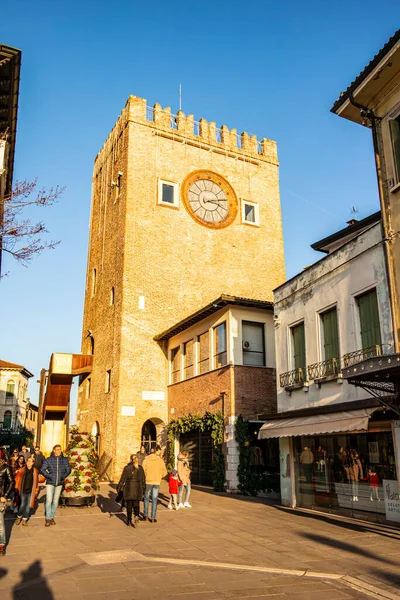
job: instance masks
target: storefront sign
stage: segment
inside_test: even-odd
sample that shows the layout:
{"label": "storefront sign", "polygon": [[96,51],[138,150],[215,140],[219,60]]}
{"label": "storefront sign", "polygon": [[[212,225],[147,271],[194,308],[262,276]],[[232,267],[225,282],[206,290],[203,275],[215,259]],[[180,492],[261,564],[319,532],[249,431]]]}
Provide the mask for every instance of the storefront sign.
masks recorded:
{"label": "storefront sign", "polygon": [[383,480],[382,483],[385,503],[385,507],[386,519],[392,521],[400,522],[400,495],[398,489],[398,482],[395,480]]}

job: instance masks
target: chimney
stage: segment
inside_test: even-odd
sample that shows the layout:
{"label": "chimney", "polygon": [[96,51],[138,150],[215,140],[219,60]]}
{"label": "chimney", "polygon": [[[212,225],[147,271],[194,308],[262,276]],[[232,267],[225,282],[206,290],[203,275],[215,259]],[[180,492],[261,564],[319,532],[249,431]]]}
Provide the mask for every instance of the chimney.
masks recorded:
{"label": "chimney", "polygon": [[354,219],[354,218],[347,221],[347,225],[350,226],[354,225],[359,222],[358,219]]}

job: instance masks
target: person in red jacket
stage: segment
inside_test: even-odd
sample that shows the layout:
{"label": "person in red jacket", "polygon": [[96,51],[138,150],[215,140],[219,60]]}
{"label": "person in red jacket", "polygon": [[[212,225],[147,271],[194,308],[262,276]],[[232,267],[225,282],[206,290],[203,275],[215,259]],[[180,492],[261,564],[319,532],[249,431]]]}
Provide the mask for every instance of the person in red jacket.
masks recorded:
{"label": "person in red jacket", "polygon": [[378,493],[379,481],[379,477],[377,473],[376,472],[375,467],[370,467],[368,471],[367,478],[370,488],[370,499],[372,502],[375,498],[375,500],[380,501],[379,495]]}
{"label": "person in red jacket", "polygon": [[178,471],[174,468],[169,476],[169,487],[170,499],[168,509],[173,510],[173,503],[176,511],[180,508],[177,501],[179,488],[182,484],[178,477]]}

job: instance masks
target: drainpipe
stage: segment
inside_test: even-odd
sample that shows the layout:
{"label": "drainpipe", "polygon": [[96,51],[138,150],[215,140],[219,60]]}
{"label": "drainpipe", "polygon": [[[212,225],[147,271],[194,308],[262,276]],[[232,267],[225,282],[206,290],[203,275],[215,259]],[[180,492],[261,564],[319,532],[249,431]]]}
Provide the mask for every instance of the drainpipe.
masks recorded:
{"label": "drainpipe", "polygon": [[393,237],[390,220],[390,209],[387,197],[386,179],[382,174],[384,168],[381,161],[381,155],[379,151],[378,124],[382,119],[375,114],[372,109],[355,101],[352,92],[348,97],[351,104],[360,110],[361,116],[369,119],[371,126],[375,159],[376,171],[381,209],[385,262],[388,276],[388,288],[391,306],[392,320],[394,340],[394,349],[396,353],[400,351],[399,344],[399,337],[397,323],[398,319],[397,310],[398,305],[393,261],[391,255],[391,251],[390,242],[392,242]]}

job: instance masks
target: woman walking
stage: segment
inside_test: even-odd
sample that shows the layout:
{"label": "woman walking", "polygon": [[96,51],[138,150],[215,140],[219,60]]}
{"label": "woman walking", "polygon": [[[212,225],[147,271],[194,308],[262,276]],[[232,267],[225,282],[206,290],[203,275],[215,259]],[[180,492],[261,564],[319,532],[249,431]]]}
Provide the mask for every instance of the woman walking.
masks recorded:
{"label": "woman walking", "polygon": [[27,526],[30,515],[30,511],[35,505],[36,494],[38,487],[38,471],[34,466],[34,459],[30,456],[26,462],[26,466],[17,471],[15,481],[15,487],[19,504],[17,518],[14,525],[18,525],[22,522],[22,526]]}
{"label": "woman walking", "polygon": [[[127,510],[127,520],[126,524],[135,528],[139,521],[140,502],[143,497],[146,485],[145,474],[143,468],[139,464],[138,457],[134,454],[130,456],[130,461],[124,468],[119,482],[117,488],[118,494],[122,493],[123,498],[125,502]],[[134,515],[134,519],[132,522],[132,508]]]}
{"label": "woman walking", "polygon": [[[191,471],[188,459],[188,452],[181,452],[178,456],[177,468],[179,479],[183,484],[179,487],[178,498],[178,503],[180,508],[191,508],[191,504],[189,503],[189,499],[191,491],[191,481],[190,477]],[[183,492],[184,488],[186,491],[185,500],[183,503]]]}

